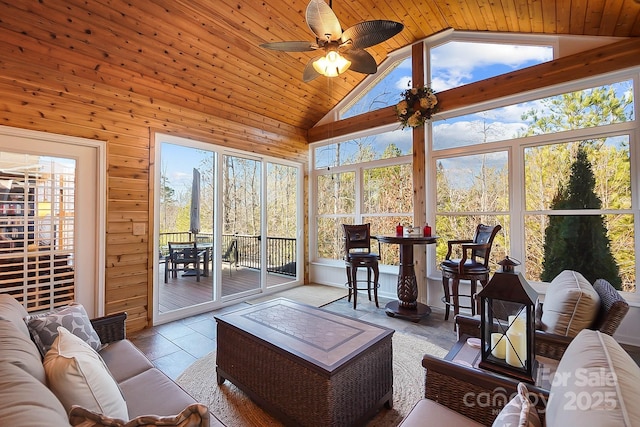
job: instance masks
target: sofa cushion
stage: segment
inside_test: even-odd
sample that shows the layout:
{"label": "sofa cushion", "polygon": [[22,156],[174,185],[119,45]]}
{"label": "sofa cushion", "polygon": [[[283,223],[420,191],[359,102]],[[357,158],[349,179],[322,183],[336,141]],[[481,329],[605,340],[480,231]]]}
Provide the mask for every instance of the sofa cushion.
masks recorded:
{"label": "sofa cushion", "polygon": [[399,427],[422,427],[426,425],[440,426],[475,427],[484,425],[470,419],[459,413],[441,404],[429,399],[420,399],[407,416],[401,423]]}
{"label": "sofa cushion", "polygon": [[28,314],[24,307],[13,297],[7,294],[0,294],[0,318],[7,320],[15,324],[15,325],[25,336],[30,337],[29,331],[23,320]]}
{"label": "sofa cushion", "polygon": [[119,383],[154,367],[147,357],[134,345],[130,341],[126,340],[115,341],[111,343],[99,352],[114,379]]}
{"label": "sofa cushion", "polygon": [[64,408],[57,398],[47,387],[20,368],[11,363],[0,362],[0,424],[15,427],[40,427],[45,426],[50,427],[69,426],[67,414]]}
{"label": "sofa cushion", "polygon": [[546,425],[550,427],[571,425],[583,427],[598,426],[640,426],[640,406],[636,403],[640,392],[640,368],[629,355],[611,336],[592,330],[583,330],[571,342],[560,361],[550,389],[550,399],[546,408]]}
{"label": "sofa cushion", "polygon": [[525,383],[519,383],[517,389],[518,393],[504,406],[494,421],[491,427],[509,427],[513,426],[524,427],[542,427],[541,421],[535,407],[529,399],[529,393]]}
{"label": "sofa cushion", "polygon": [[209,414],[208,408],[204,405],[195,403],[188,406],[177,415],[169,416],[144,415],[133,419],[127,422],[122,420],[111,418],[77,406],[73,407],[69,416],[69,420],[73,426],[90,427],[124,427],[159,426],[188,427],[204,427],[208,426]]}
{"label": "sofa cushion", "polygon": [[[128,419],[128,410],[124,399],[115,381],[97,352],[86,343],[63,327],[59,327],[57,337],[50,350],[46,355],[43,363],[49,386],[68,412],[73,405],[79,405],[115,418]],[[153,397],[155,393],[149,390],[145,392]]]}
{"label": "sofa cushion", "polygon": [[[152,368],[122,382],[119,385],[127,402],[130,417],[133,418],[143,415],[152,414],[160,416],[170,416],[178,413],[192,403],[197,403],[190,395],[157,368]],[[212,379],[212,384],[215,384],[215,379]]]}
{"label": "sofa cushion", "polygon": [[560,335],[574,337],[580,330],[591,327],[599,311],[600,303],[600,297],[589,282],[579,273],[566,269],[553,279],[548,288],[545,296],[541,320],[541,329],[546,332]]}
{"label": "sofa cushion", "polygon": [[62,326],[89,344],[96,351],[100,350],[102,346],[99,336],[94,329],[84,308],[81,304],[73,303],[67,306],[61,307],[49,312],[33,315],[29,315],[24,319],[34,341],[38,347],[43,357],[51,347],[57,335],[58,326]]}
{"label": "sofa cushion", "polygon": [[[0,319],[0,362],[9,362],[21,368],[42,383],[46,385],[46,378],[40,354],[34,343],[20,331],[17,325],[8,320]],[[22,321],[17,323],[23,323]]]}

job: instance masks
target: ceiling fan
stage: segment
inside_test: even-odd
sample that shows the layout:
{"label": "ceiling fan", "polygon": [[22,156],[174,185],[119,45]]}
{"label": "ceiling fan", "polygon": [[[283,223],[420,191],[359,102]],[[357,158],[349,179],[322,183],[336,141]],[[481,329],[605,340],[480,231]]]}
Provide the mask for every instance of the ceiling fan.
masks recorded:
{"label": "ceiling fan", "polygon": [[357,72],[367,74],[373,74],[377,72],[377,64],[373,56],[363,49],[380,43],[396,35],[405,27],[402,23],[386,20],[374,20],[361,22],[343,31],[339,21],[332,9],[331,2],[327,4],[324,0],[310,0],[306,10],[306,21],[310,29],[316,36],[316,43],[304,41],[286,41],[261,44],[261,47],[273,50],[293,52],[313,51],[317,50],[322,51],[323,55],[312,58],[307,64],[303,73],[303,81],[308,82],[321,75],[329,77],[334,77],[350,69]]}

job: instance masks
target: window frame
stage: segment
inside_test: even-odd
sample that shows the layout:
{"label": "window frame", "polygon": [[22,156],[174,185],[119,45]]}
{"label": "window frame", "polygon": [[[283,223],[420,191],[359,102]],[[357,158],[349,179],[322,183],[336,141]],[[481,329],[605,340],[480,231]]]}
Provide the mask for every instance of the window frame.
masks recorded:
{"label": "window frame", "polygon": [[[595,76],[548,88],[532,91],[455,110],[450,110],[438,115],[440,120],[506,106],[570,92],[614,83],[624,80],[633,80],[635,118],[626,122],[512,139],[434,151],[432,147],[432,139],[428,138],[427,161],[427,170],[433,185],[427,185],[427,192],[431,219],[435,224],[436,210],[436,164],[440,159],[507,150],[508,156],[509,210],[506,214],[510,217],[509,256],[521,260],[525,259],[526,244],[525,239],[525,217],[532,215],[565,215],[575,211],[527,211],[525,203],[525,167],[524,162],[525,148],[562,143],[591,138],[615,136],[623,134],[629,135],[629,148],[631,179],[631,208],[618,210],[606,209],[592,210],[589,214],[630,214],[634,216],[635,253],[640,249],[640,208],[638,195],[640,176],[640,151],[636,148],[640,141],[638,120],[640,76],[640,69],[636,68]],[[640,302],[640,290],[637,286],[635,292],[620,291],[628,301]],[[427,260],[431,272],[435,270],[435,256]],[[640,259],[636,258],[635,266],[637,283]],[[523,265],[518,268],[526,275]]]}

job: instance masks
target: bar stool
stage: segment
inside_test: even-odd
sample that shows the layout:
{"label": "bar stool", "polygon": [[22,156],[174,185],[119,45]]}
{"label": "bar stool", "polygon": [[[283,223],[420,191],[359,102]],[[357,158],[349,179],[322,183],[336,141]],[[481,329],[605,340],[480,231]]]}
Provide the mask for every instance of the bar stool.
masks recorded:
{"label": "bar stool", "polygon": [[[445,305],[445,320],[449,319],[450,307],[454,308],[454,317],[458,314],[460,308],[471,308],[472,316],[476,314],[477,305],[473,300],[477,287],[477,281],[484,287],[488,283],[490,270],[488,264],[493,241],[495,236],[502,227],[499,225],[491,226],[479,224],[476,229],[474,239],[456,240],[449,240],[447,255],[441,265],[444,295],[442,301]],[[469,280],[471,284],[470,295],[459,295],[459,280]],[[454,245],[461,245],[462,257],[458,259],[451,259]],[[460,305],[460,297],[470,298],[470,304],[466,306]],[[450,278],[452,281],[451,288],[449,284]]]}
{"label": "bar stool", "polygon": [[[353,308],[356,309],[358,290],[367,290],[369,299],[371,302],[371,290],[373,290],[376,307],[379,308],[377,290],[379,283],[379,275],[378,262],[380,258],[379,254],[371,252],[370,223],[357,225],[343,224],[344,240],[345,252],[344,256],[347,278],[347,285],[349,289],[348,300],[350,302],[353,293]],[[361,267],[365,268],[367,272],[367,287],[358,288],[357,270]]]}

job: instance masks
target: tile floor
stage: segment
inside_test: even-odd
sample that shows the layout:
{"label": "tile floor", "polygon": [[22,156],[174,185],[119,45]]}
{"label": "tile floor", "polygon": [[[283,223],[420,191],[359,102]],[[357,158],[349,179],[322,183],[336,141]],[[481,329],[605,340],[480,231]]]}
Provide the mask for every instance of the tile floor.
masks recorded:
{"label": "tile floor", "polygon": [[[174,380],[190,365],[196,360],[216,349],[216,323],[213,316],[247,306],[246,301],[212,312],[206,313],[136,332],[128,337],[137,347],[141,349],[154,364]],[[425,336],[433,343],[447,349],[455,343],[456,339],[452,321],[444,322],[444,310],[435,308],[431,314],[418,322],[389,317],[385,314],[384,305],[389,301],[381,297],[379,301],[380,308],[376,308],[374,303],[361,296],[358,300],[357,310],[353,310],[353,305],[344,298],[323,307],[330,311],[393,329],[397,331]]]}
{"label": "tile floor", "polygon": [[[216,323],[213,316],[247,306],[245,301],[216,311],[202,314],[140,331],[128,337],[137,347],[141,349],[154,364],[174,380],[190,365],[196,360],[216,349]],[[359,297],[357,309],[354,310],[352,305],[346,297],[323,307],[330,311],[393,329],[399,332],[421,335],[440,347],[448,349],[456,342],[456,334],[453,329],[453,320],[444,321],[444,309],[434,308],[431,314],[418,322],[389,317],[385,314],[384,305],[390,300],[380,299],[380,308],[376,308],[374,303],[367,301],[366,297]],[[626,348],[634,359],[640,366],[640,348]]]}

